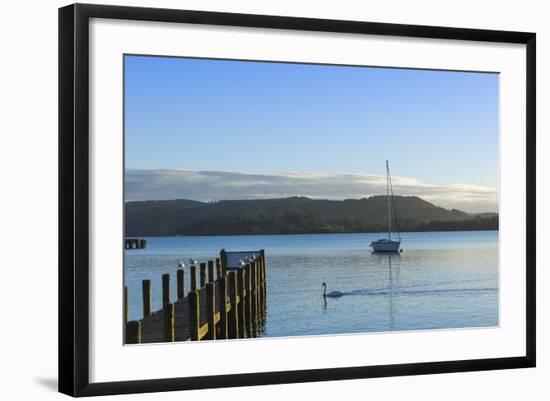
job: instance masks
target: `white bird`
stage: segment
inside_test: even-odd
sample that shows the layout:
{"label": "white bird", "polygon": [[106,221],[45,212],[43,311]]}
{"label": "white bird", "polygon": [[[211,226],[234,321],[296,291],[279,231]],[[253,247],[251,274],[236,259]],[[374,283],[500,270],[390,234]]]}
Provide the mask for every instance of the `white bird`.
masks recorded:
{"label": "white bird", "polygon": [[246,264],[241,258],[239,261],[239,265],[242,267],[246,265]]}
{"label": "white bird", "polygon": [[189,263],[190,265],[194,265],[199,262],[196,261],[198,260],[193,259],[189,259]]}
{"label": "white bird", "polygon": [[178,264],[179,268],[183,268],[185,267],[185,263],[184,263],[183,259],[180,259]]}
{"label": "white bird", "polygon": [[326,282],[321,283],[324,290],[323,291],[323,296],[324,298],[329,297],[340,297],[344,294],[340,291],[332,291],[329,293],[326,292],[327,286]]}

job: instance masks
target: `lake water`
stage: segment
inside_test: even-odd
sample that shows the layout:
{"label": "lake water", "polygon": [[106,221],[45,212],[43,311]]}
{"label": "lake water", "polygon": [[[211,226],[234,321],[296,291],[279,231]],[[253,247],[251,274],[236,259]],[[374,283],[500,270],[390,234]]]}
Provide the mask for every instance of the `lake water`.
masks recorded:
{"label": "lake water", "polygon": [[[176,270],[180,258],[204,261],[218,257],[221,247],[229,251],[265,249],[267,264],[267,319],[264,336],[280,336],[351,333],[495,326],[499,324],[499,259],[497,231],[402,233],[402,253],[398,255],[372,254],[369,245],[377,234],[327,234],[194,237],[148,237],[146,250],[125,250],[125,284],[129,290],[129,319],[138,319],[142,316],[141,280],[152,279],[154,311],[161,308],[161,274],[171,272],[172,296],[176,294]],[[321,285],[327,281],[329,291],[337,290],[346,293],[340,298],[329,298],[324,302]],[[186,294],[189,290],[189,270],[186,266]]]}

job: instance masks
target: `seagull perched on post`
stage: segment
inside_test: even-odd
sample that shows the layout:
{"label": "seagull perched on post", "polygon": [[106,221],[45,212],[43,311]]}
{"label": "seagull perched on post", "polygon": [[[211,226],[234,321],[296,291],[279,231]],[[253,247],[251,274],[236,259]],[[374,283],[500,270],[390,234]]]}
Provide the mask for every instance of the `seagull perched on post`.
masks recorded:
{"label": "seagull perched on post", "polygon": [[241,259],[239,259],[239,265],[242,267],[246,265],[246,263]]}
{"label": "seagull perched on post", "polygon": [[183,259],[180,258],[178,265],[179,268],[183,268],[185,267],[185,263],[184,263]]}
{"label": "seagull perched on post", "polygon": [[198,264],[197,260],[191,258],[190,260],[189,258],[189,264],[191,265],[195,265],[197,262]]}

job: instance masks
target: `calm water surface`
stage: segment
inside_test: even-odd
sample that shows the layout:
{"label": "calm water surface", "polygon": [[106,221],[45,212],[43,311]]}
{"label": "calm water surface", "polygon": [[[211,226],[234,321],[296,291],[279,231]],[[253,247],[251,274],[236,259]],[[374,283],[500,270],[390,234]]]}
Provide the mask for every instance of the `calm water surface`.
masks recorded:
{"label": "calm water surface", "polygon": [[[498,231],[493,231],[463,232],[402,233],[402,255],[372,254],[369,247],[370,241],[378,237],[374,234],[322,234],[200,237],[149,237],[146,250],[125,250],[125,284],[129,290],[129,307],[130,319],[139,319],[142,313],[141,298],[141,280],[150,279],[153,285],[153,308],[161,309],[161,274],[171,272],[172,294],[176,294],[175,274],[180,257],[202,261],[217,257],[221,247],[230,251],[266,249],[268,311],[264,336],[278,336],[372,332],[384,331],[496,326],[499,322]],[[324,302],[321,285],[325,280],[328,285],[327,291],[338,290],[346,294],[340,298],[329,298]],[[189,291],[189,270],[186,266],[186,292]]]}

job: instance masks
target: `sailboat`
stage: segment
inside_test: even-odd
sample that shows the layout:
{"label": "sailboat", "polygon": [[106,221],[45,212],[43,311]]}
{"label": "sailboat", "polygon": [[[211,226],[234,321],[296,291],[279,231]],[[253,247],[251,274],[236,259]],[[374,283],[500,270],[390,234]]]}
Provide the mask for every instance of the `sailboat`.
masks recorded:
{"label": "sailboat", "polygon": [[[395,215],[395,205],[393,195],[393,191],[388,161],[386,159],[386,177],[387,197],[388,227],[388,234],[387,238],[381,238],[377,240],[371,242],[370,247],[376,252],[398,252],[400,248],[401,240],[400,234],[396,226],[397,240],[391,238],[392,205],[393,205],[394,213]],[[395,224],[397,227],[397,218],[395,218]]]}

